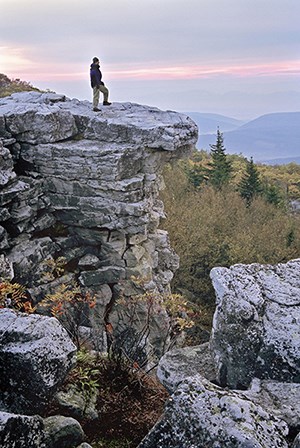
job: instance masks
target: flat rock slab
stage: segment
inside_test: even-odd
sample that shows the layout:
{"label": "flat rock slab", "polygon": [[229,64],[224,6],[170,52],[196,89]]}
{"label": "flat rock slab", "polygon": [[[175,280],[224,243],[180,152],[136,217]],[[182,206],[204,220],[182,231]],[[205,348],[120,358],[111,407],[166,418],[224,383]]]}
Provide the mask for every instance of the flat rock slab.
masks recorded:
{"label": "flat rock slab", "polygon": [[174,150],[188,140],[192,140],[195,144],[197,140],[197,127],[193,121],[185,115],[170,111],[162,111],[158,108],[129,103],[113,103],[111,107],[106,107],[98,113],[93,112],[91,103],[75,100],[71,100],[62,95],[58,95],[54,98],[53,94],[33,92],[24,92],[0,99],[0,116],[5,116],[7,132],[18,136],[18,141],[26,141],[30,143],[45,143],[57,141],[72,137],[83,132],[84,138],[112,142],[129,141],[141,144],[147,143],[148,147],[170,151]]}

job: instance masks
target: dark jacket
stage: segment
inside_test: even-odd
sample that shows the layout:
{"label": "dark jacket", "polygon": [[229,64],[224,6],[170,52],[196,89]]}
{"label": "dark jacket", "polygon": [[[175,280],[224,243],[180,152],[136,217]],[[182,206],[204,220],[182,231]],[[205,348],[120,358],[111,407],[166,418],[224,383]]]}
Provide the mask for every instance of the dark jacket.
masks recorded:
{"label": "dark jacket", "polygon": [[90,73],[91,87],[93,88],[100,85],[104,85],[104,83],[102,81],[102,74],[100,70],[99,66],[100,65],[92,63],[90,67]]}

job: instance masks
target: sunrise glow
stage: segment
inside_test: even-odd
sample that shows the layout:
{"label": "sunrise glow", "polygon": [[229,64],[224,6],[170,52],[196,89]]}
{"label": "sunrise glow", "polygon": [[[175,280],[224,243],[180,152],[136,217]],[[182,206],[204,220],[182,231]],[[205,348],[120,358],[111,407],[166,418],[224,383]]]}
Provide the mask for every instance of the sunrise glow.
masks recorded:
{"label": "sunrise glow", "polygon": [[[105,79],[167,80],[176,80],[219,77],[217,76],[238,77],[244,77],[283,76],[287,75],[292,76],[299,76],[300,72],[300,60],[289,61],[262,63],[255,63],[251,64],[247,63],[226,64],[225,61],[221,64],[202,65],[194,64],[170,66],[157,65],[157,67],[138,64],[128,64],[132,68],[125,69],[114,66],[105,65]],[[30,54],[30,49],[18,48],[0,47],[0,72],[4,73],[13,78],[19,78],[30,82],[58,80],[81,80],[86,79],[90,62],[89,60],[84,68],[82,65],[75,64],[71,72],[69,64],[58,63],[53,63],[49,60],[40,63],[32,58]]]}

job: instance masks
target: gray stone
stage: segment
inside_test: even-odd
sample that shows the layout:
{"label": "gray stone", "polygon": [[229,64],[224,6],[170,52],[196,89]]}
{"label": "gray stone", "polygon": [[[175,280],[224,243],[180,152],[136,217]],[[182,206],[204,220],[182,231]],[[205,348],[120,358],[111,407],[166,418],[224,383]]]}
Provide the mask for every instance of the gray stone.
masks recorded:
{"label": "gray stone", "polygon": [[208,343],[205,343],[200,346],[179,348],[178,349],[174,349],[166,353],[160,360],[158,365],[157,374],[159,380],[166,388],[172,394],[183,380],[198,373],[210,381],[214,381],[216,378],[216,374]]}
{"label": "gray stone", "polygon": [[14,246],[7,256],[8,259],[13,265],[15,273],[19,279],[23,280],[28,286],[31,286],[31,280],[35,275],[35,271],[38,265],[42,263],[48,256],[54,253],[57,247],[50,237],[46,237],[37,239],[29,240],[26,238],[22,238],[19,243],[16,241]]}
{"label": "gray stone", "polygon": [[2,208],[0,211],[0,221],[3,222],[9,219],[11,215],[10,214],[8,209],[6,208]]}
{"label": "gray stone", "polygon": [[16,178],[16,174],[13,169],[13,162],[12,157],[8,149],[3,147],[1,140],[0,141],[0,187],[2,187],[9,183],[11,181]]}
{"label": "gray stone", "polygon": [[83,326],[84,325],[79,326],[78,330],[79,344],[83,347],[88,350],[96,351],[105,355],[107,354],[107,337],[105,329],[105,323],[104,319],[101,320],[98,315],[95,319],[96,313],[92,312],[88,323],[92,325],[91,327]]}
{"label": "gray stone", "polygon": [[138,448],[186,448],[190,447],[239,448],[287,448],[288,445],[285,438],[289,432],[286,423],[234,391],[223,390],[197,375],[182,382],[168,402],[164,413],[161,419],[140,444]]}
{"label": "gray stone", "polygon": [[[40,143],[58,141],[66,139],[76,135],[78,132],[73,115],[68,111],[63,111],[59,108],[55,106],[51,107],[44,105],[35,105],[32,103],[27,106],[23,105],[21,109],[17,110],[12,109],[6,113],[6,125],[9,132],[16,137],[19,142]],[[4,108],[0,106],[0,110]]]}
{"label": "gray stone", "polygon": [[283,420],[287,423],[290,429],[296,430],[300,430],[300,383],[284,383],[276,381],[262,380],[255,378],[251,384],[251,388],[242,393],[255,403],[270,411],[274,415]]}
{"label": "gray stone", "polygon": [[96,408],[97,396],[97,392],[91,397],[79,390],[75,387],[71,385],[66,391],[61,391],[56,394],[55,399],[59,407],[61,412],[65,415],[67,415],[80,420],[85,419],[90,420],[94,420],[98,418],[98,413]]}
{"label": "gray stone", "polygon": [[7,184],[0,192],[0,206],[6,205],[7,204],[11,202],[16,196],[25,191],[29,189],[29,185],[23,181],[15,179],[14,181]]}
{"label": "gray stone", "polygon": [[216,293],[217,301],[217,306],[213,322],[211,345],[217,367],[217,374],[219,383],[234,388],[247,388],[253,378],[270,379],[285,382],[300,382],[300,274],[300,259],[274,266],[253,264],[249,265],[236,265],[229,268],[214,268],[211,272],[211,276]]}
{"label": "gray stone", "polygon": [[70,368],[74,365],[76,348],[65,331],[56,319],[37,315],[28,315],[3,308],[0,312],[0,362],[3,367],[0,379],[1,385],[1,397],[10,412],[21,412],[31,414],[43,410],[52,396],[64,379]]}
{"label": "gray stone", "polygon": [[81,444],[77,447],[75,448],[92,448],[92,446],[87,443],[86,444],[85,442]]}
{"label": "gray stone", "polygon": [[78,266],[83,270],[88,270],[97,269],[101,263],[99,259],[96,255],[91,254],[87,254],[79,260]]}
{"label": "gray stone", "polygon": [[86,271],[82,272],[79,278],[79,282],[84,286],[100,285],[105,284],[109,284],[118,283],[121,279],[125,277],[125,269],[114,266],[108,266],[92,271]]}
{"label": "gray stone", "polygon": [[4,249],[9,247],[8,239],[8,235],[6,229],[1,226],[0,227],[0,249]]}
{"label": "gray stone", "polygon": [[31,416],[7,413],[5,412],[0,412],[0,446],[3,448],[46,448],[43,427],[44,427],[42,418],[38,416]]}
{"label": "gray stone", "polygon": [[38,232],[39,232],[43,230],[48,229],[55,224],[56,220],[55,220],[54,216],[48,213],[46,213],[34,220],[33,226],[35,231]]}
{"label": "gray stone", "polygon": [[84,434],[81,426],[78,421],[71,417],[59,416],[61,415],[56,415],[44,419],[44,429],[46,436],[46,440],[47,448],[70,448],[76,446],[82,442],[84,438]]}

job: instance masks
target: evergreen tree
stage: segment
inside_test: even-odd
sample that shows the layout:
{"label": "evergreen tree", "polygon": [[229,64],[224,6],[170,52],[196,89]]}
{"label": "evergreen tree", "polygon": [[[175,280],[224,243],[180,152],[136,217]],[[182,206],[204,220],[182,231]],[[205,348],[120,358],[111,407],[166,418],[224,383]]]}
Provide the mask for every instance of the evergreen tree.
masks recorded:
{"label": "evergreen tree", "polygon": [[264,196],[267,202],[276,206],[284,205],[284,201],[281,193],[279,187],[273,184],[266,184],[263,191]]}
{"label": "evergreen tree", "polygon": [[253,161],[252,156],[249,162],[247,160],[246,171],[241,180],[238,186],[238,190],[242,198],[245,199],[247,206],[250,206],[255,196],[259,195],[262,191],[262,186],[259,178],[259,174],[256,166]]}
{"label": "evergreen tree", "polygon": [[232,166],[230,161],[228,160],[223,143],[223,135],[218,128],[217,133],[217,139],[215,145],[210,145],[211,149],[210,155],[212,159],[208,173],[209,182],[218,190],[227,184],[228,184],[232,176]]}

